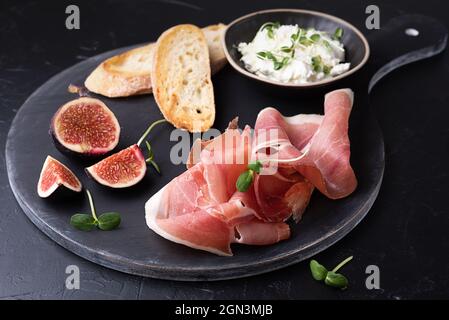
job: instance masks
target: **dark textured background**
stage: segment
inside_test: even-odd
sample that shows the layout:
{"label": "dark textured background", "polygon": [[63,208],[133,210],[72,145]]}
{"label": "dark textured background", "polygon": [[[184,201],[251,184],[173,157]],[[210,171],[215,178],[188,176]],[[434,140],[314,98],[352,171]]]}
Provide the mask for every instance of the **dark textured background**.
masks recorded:
{"label": "dark textured background", "polygon": [[[354,255],[355,260],[343,270],[350,279],[350,289],[342,292],[315,283],[311,278],[305,262],[271,273],[251,278],[211,283],[187,283],[140,278],[109,270],[86,261],[72,254],[51,241],[28,221],[17,204],[9,188],[4,161],[4,145],[10,124],[19,107],[34,90],[53,75],[83,59],[114,48],[149,41],[169,26],[164,17],[202,25],[229,21],[245,13],[265,8],[294,7],[325,11],[348,20],[364,31],[365,6],[376,3],[381,9],[381,23],[402,13],[419,13],[434,16],[447,24],[449,12],[442,1],[242,1],[72,1],[81,8],[81,31],[65,30],[65,1],[17,1],[1,0],[0,5],[0,155],[0,298],[19,298],[42,299],[63,298],[220,299],[233,298],[272,299],[289,298],[312,299],[383,298],[389,299],[449,298],[448,252],[449,248],[449,212],[448,198],[449,128],[447,118],[449,114],[449,53],[406,67],[391,74],[376,87],[372,101],[384,134],[386,146],[386,171],[379,197],[368,216],[342,241],[317,256],[318,261],[330,266],[349,255]],[[71,264],[79,265],[81,272],[81,290],[65,290],[65,267]],[[370,264],[379,265],[381,273],[381,290],[365,289],[365,267]]]}

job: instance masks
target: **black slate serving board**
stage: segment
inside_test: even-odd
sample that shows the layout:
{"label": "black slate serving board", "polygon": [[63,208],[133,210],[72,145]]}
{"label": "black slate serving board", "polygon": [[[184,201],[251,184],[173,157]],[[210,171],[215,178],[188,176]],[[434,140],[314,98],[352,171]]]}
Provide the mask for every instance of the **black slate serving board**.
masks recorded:
{"label": "black slate serving board", "polygon": [[[355,92],[355,103],[350,122],[351,160],[359,182],[357,190],[348,198],[332,202],[316,192],[303,219],[298,225],[292,225],[292,235],[290,239],[275,245],[264,247],[233,245],[234,257],[221,257],[188,248],[165,240],[147,229],[144,218],[144,204],[148,198],[173,178],[185,170],[184,165],[173,165],[169,159],[169,150],[177,141],[170,141],[171,126],[167,124],[155,129],[150,138],[163,176],[158,176],[151,168],[142,182],[130,189],[114,190],[98,185],[86,177],[82,169],[93,161],[65,157],[55,149],[48,134],[49,120],[58,107],[75,96],[66,91],[69,83],[81,83],[94,67],[104,59],[130,48],[124,48],[105,53],[82,62],[56,75],[34,92],[20,109],[10,129],[6,150],[6,160],[11,188],[25,213],[37,227],[62,246],[86,259],[117,270],[139,275],[167,279],[190,280],[216,280],[248,276],[274,270],[305,259],[328,247],[346,235],[366,215],[375,199],[381,184],[384,166],[384,149],[382,135],[369,105],[368,84],[372,88],[385,74],[404,64],[434,55],[444,49],[446,42],[446,30],[434,20],[420,16],[407,16],[398,18],[387,24],[370,39],[372,53],[369,65],[337,86],[305,91],[280,90],[268,87],[242,77],[228,67],[214,77],[217,111],[215,128],[223,130],[230,119],[238,114],[241,124],[253,125],[258,111],[267,106],[274,106],[287,115],[302,113],[323,113],[323,94],[338,87],[351,87]],[[49,153],[74,170],[85,186],[92,191],[99,211],[120,211],[123,221],[120,229],[109,232],[83,232],[75,230],[69,225],[70,216],[77,212],[88,212],[88,203],[84,194],[62,192],[48,199],[40,199],[35,190],[42,163]],[[151,95],[124,99],[101,98],[115,113],[122,127],[122,133],[118,149],[134,144],[148,124],[162,117]],[[421,36],[413,38],[405,35],[404,30],[411,27],[418,29]],[[390,46],[393,38],[396,45]]]}

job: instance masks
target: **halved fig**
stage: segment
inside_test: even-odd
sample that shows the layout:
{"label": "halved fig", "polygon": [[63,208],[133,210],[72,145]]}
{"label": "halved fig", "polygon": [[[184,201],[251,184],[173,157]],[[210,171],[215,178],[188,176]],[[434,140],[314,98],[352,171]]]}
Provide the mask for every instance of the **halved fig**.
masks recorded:
{"label": "halved fig", "polygon": [[146,170],[146,162],[143,154],[139,147],[135,144],[121,151],[110,156],[91,166],[86,168],[86,172],[95,180],[99,183],[106,186],[114,188],[122,188],[129,187],[138,183],[145,176]]}
{"label": "halved fig", "polygon": [[45,198],[49,196],[61,185],[65,186],[67,188],[76,192],[80,192],[82,189],[82,185],[80,181],[70,169],[63,164],[57,160],[50,156],[47,156],[41,171],[40,176],[38,183],[37,190],[39,197]]}
{"label": "halved fig", "polygon": [[88,97],[83,97],[70,101],[58,109],[51,121],[50,132],[55,142],[56,147],[61,151],[91,156],[102,155],[114,149],[118,143],[120,134],[120,127],[117,119],[111,110],[100,100]]}

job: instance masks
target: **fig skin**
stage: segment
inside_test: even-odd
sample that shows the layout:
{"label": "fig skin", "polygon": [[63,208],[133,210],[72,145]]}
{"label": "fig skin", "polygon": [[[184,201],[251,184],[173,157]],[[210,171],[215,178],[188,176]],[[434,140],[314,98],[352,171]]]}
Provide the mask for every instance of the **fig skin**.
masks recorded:
{"label": "fig skin", "polygon": [[[55,146],[58,151],[65,155],[70,156],[75,156],[86,160],[94,158],[103,157],[110,155],[118,144],[120,136],[120,126],[117,119],[114,114],[104,103],[97,99],[85,97],[81,97],[70,101],[61,106],[55,113],[52,118],[50,123],[49,134],[51,136]],[[72,105],[80,104],[81,103],[89,102],[100,105],[103,108],[109,112],[113,118],[112,119],[115,125],[117,139],[111,145],[111,147],[105,150],[99,149],[93,149],[89,151],[79,152],[72,150],[65,146],[58,138],[56,133],[55,124],[59,115],[63,108],[67,108]]]}

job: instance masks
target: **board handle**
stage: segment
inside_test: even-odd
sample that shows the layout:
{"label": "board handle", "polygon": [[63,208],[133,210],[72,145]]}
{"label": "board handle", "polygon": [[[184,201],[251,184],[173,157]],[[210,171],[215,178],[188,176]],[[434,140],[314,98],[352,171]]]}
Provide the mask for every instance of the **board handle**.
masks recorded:
{"label": "board handle", "polygon": [[446,48],[448,33],[447,28],[440,22],[434,18],[422,15],[412,14],[414,15],[403,15],[392,19],[368,36],[371,49],[371,60],[370,64],[373,71],[373,75],[370,80],[368,88],[368,93],[384,77],[391,72],[407,64],[432,57],[442,52]]}

